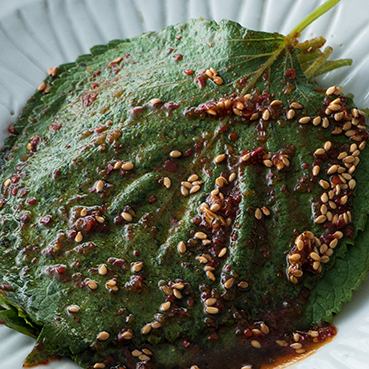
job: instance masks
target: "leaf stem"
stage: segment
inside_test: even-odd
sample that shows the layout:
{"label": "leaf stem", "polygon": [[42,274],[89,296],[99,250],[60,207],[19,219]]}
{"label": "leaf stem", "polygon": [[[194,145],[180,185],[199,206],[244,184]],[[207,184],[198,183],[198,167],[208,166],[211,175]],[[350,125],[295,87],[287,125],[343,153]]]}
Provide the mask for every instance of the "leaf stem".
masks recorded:
{"label": "leaf stem", "polygon": [[335,6],[341,0],[328,0],[320,6],[313,11],[303,20],[291,31],[287,37],[290,38],[294,38],[298,36],[303,30],[318,18],[325,13]]}

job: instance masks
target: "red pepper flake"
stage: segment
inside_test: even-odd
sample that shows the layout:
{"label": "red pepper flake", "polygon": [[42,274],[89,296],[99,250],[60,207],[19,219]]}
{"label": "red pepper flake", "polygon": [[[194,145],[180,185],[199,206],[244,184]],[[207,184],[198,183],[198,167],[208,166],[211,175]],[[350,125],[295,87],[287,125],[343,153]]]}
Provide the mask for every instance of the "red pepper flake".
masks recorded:
{"label": "red pepper flake", "polygon": [[183,72],[184,74],[190,76],[194,74],[194,70],[190,69],[185,69]]}
{"label": "red pepper flake", "polygon": [[26,200],[26,202],[27,204],[33,206],[37,204],[37,199],[33,197]]}
{"label": "red pepper flake", "polygon": [[93,89],[97,89],[99,87],[99,83],[95,82],[91,83],[91,88]]}
{"label": "red pepper flake", "polygon": [[253,333],[251,329],[247,328],[243,331],[244,336],[247,338],[249,338],[253,336]]}
{"label": "red pepper flake", "polygon": [[13,124],[10,124],[8,127],[8,133],[13,135],[17,134],[15,127]]}
{"label": "red pepper flake", "polygon": [[201,89],[205,88],[207,83],[208,77],[206,74],[202,73],[202,74],[197,75],[194,80],[194,81],[200,89]]}
{"label": "red pepper flake", "polygon": [[109,63],[109,67],[111,67],[115,66],[120,63],[123,59],[123,58],[124,57],[120,56],[116,58]]}
{"label": "red pepper flake", "polygon": [[247,84],[248,79],[247,77],[243,77],[239,79],[236,83],[237,88],[241,88],[246,86]]}
{"label": "red pepper flake", "polygon": [[138,257],[142,254],[141,253],[139,250],[133,250],[133,256]]}
{"label": "red pepper flake", "polygon": [[181,54],[175,54],[174,57],[175,62],[179,62],[179,61],[183,60],[183,55]]}
{"label": "red pepper flake", "polygon": [[220,126],[219,133],[226,133],[228,131],[229,127],[226,123],[225,126],[224,124],[221,128]]}
{"label": "red pepper flake", "polygon": [[18,196],[22,198],[26,196],[28,194],[28,190],[25,188],[20,188],[18,191]]}
{"label": "red pepper flake", "polygon": [[170,111],[172,111],[177,109],[181,106],[177,103],[172,101],[168,101],[170,102],[166,102],[163,106],[163,109]]}
{"label": "red pepper flake", "polygon": [[182,346],[187,349],[188,348],[189,348],[191,344],[189,340],[186,339],[182,341]]}
{"label": "red pepper flake", "polygon": [[142,275],[135,275],[131,276],[129,281],[125,283],[125,288],[129,290],[138,292],[139,291],[143,288],[143,283],[144,279]]}
{"label": "red pepper flake", "polygon": [[20,177],[19,175],[15,175],[11,177],[11,182],[14,184],[19,182],[20,178]]}
{"label": "red pepper flake", "polygon": [[132,117],[136,117],[144,112],[144,107],[142,106],[137,106],[135,107],[134,107],[130,109],[130,113]]}
{"label": "red pepper flake", "polygon": [[48,75],[52,77],[56,77],[58,73],[58,68],[56,67],[49,67],[47,71]]}
{"label": "red pepper flake", "polygon": [[95,133],[101,133],[107,130],[108,128],[105,126],[99,126],[94,129]]}
{"label": "red pepper flake", "polygon": [[36,152],[37,150],[37,148],[41,140],[41,137],[37,135],[32,137],[27,145],[27,149],[31,152]]}
{"label": "red pepper flake", "polygon": [[238,134],[235,132],[231,132],[228,137],[229,137],[229,138],[232,142],[236,142],[238,139]]}
{"label": "red pepper flake", "polygon": [[56,179],[56,178],[61,176],[61,171],[59,169],[55,169],[57,170],[54,170],[53,174],[53,178]]}
{"label": "red pepper flake", "polygon": [[29,213],[23,213],[22,215],[21,213],[19,220],[20,218],[21,223],[26,224],[27,222],[28,224],[31,219],[31,217]]}
{"label": "red pepper flake", "polygon": [[51,224],[52,222],[52,216],[50,215],[45,215],[47,216],[42,216],[44,217],[40,218],[40,223],[46,226]]}
{"label": "red pepper flake", "polygon": [[296,72],[295,68],[290,68],[286,70],[285,74],[285,78],[291,80],[295,80],[297,75]]}
{"label": "red pepper flake", "polygon": [[107,263],[108,263],[119,268],[124,269],[125,269],[126,263],[124,259],[114,258],[116,257],[110,257],[109,259],[108,257]]}
{"label": "red pepper flake", "polygon": [[97,99],[98,94],[94,92],[87,92],[89,93],[85,93],[82,97],[82,103],[84,107],[88,107],[89,106]]}
{"label": "red pepper flake", "polygon": [[163,167],[166,171],[171,172],[176,172],[177,170],[177,164],[172,160],[166,160],[163,165]]}
{"label": "red pepper flake", "polygon": [[85,233],[89,233],[93,231],[99,223],[97,221],[95,217],[91,215],[87,215],[87,216],[77,219],[75,223],[74,222],[74,226],[76,229]]}
{"label": "red pepper flake", "polygon": [[148,199],[148,203],[151,204],[155,203],[157,200],[156,196],[154,195],[150,195]]}
{"label": "red pepper flake", "polygon": [[62,127],[62,124],[55,122],[56,123],[52,123],[49,127],[49,130],[55,132],[59,131]]}
{"label": "red pepper flake", "polygon": [[62,264],[58,264],[50,266],[49,266],[45,268],[45,273],[50,276],[59,279],[63,277],[67,271],[67,266]]}

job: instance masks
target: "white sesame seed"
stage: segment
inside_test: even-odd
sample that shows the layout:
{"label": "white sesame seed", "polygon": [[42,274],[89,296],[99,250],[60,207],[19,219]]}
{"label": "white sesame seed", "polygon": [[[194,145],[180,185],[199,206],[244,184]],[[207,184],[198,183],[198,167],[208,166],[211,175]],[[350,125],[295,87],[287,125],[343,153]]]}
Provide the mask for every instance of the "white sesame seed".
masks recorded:
{"label": "white sesame seed", "polygon": [[180,191],[183,197],[184,195],[185,197],[189,195],[189,191],[186,187],[182,186],[181,185]]}
{"label": "white sesame seed", "polygon": [[330,166],[328,170],[327,169],[327,174],[330,175],[336,173],[338,169],[338,165],[334,164],[335,165]]}
{"label": "white sesame seed", "polygon": [[241,156],[241,161],[246,162],[251,158],[251,154],[249,153],[244,154],[246,155]]}
{"label": "white sesame seed", "polygon": [[236,179],[237,175],[236,173],[232,172],[229,176],[228,181],[231,182],[232,182]]}
{"label": "white sesame seed", "polygon": [[205,271],[207,272],[205,273],[208,279],[212,281],[215,281],[216,280],[215,276],[212,271],[208,270],[209,271]]}
{"label": "white sesame seed", "polygon": [[324,128],[328,128],[329,126],[329,119],[326,117],[324,117],[322,121],[322,127]]}
{"label": "white sesame seed", "polygon": [[87,208],[82,208],[80,212],[80,216],[83,217],[85,217],[86,216],[88,212]]}
{"label": "white sesame seed", "polygon": [[270,214],[270,210],[266,207],[265,206],[261,208],[262,213],[266,216],[269,216]]}
{"label": "white sesame seed", "polygon": [[133,333],[130,329],[128,330],[127,330],[121,333],[120,336],[122,338],[126,340],[131,340],[133,337]]}
{"label": "white sesame seed", "polygon": [[184,241],[180,241],[177,246],[177,249],[180,254],[184,254],[186,252],[187,248],[187,247]]}
{"label": "white sesame seed", "polygon": [[288,120],[292,120],[294,118],[296,113],[295,114],[295,110],[291,109],[289,111],[288,109],[286,116]]}
{"label": "white sesame seed", "polygon": [[262,333],[267,334],[269,334],[270,330],[268,326],[264,323],[262,323],[260,324],[260,328],[262,332]]}
{"label": "white sesame seed", "polygon": [[197,192],[201,189],[200,185],[193,185],[195,186],[191,187],[190,192],[190,194],[193,194]]}
{"label": "white sesame seed", "polygon": [[226,178],[222,176],[218,176],[220,177],[216,178],[215,183],[218,187],[223,187],[228,183]]}
{"label": "white sesame seed", "polygon": [[137,358],[141,361],[149,361],[150,359],[150,357],[148,355],[142,354]]}
{"label": "white sesame seed", "polygon": [[326,141],[323,146],[323,147],[325,151],[329,151],[332,147],[332,142],[330,141]]}
{"label": "white sesame seed", "polygon": [[97,281],[92,280],[88,280],[86,284],[88,288],[92,290],[96,290],[98,286],[96,282]]}
{"label": "white sesame seed", "polygon": [[296,102],[292,102],[290,105],[291,108],[299,110],[299,109],[303,109],[303,105],[301,103],[294,101]]}
{"label": "white sesame seed", "polygon": [[106,367],[104,363],[95,363],[93,367],[93,369],[105,369]]}
{"label": "white sesame seed", "polygon": [[67,311],[72,314],[78,313],[80,311],[80,307],[77,305],[71,305],[67,307]]}
{"label": "white sesame seed", "polygon": [[314,165],[313,170],[312,168],[312,172],[313,176],[317,176],[319,174],[320,170],[320,166],[318,165]]}
{"label": "white sesame seed", "polygon": [[74,239],[76,243],[77,242],[82,242],[83,238],[83,234],[79,231],[79,233],[78,231]]}
{"label": "white sesame seed", "polygon": [[260,113],[256,112],[252,114],[250,118],[250,121],[253,121],[258,119],[259,118],[259,114]]}
{"label": "white sesame seed", "polygon": [[124,171],[129,171],[133,169],[134,169],[134,164],[132,162],[128,161],[129,162],[126,162],[121,165],[121,169],[126,170]]}
{"label": "white sesame seed", "polygon": [[319,148],[314,151],[314,156],[320,156],[325,154],[326,153],[324,149],[325,148]]}
{"label": "white sesame seed", "polygon": [[198,239],[203,240],[207,239],[208,235],[203,232],[199,231],[200,232],[196,232],[194,235],[194,238]]}
{"label": "white sesame seed", "polygon": [[206,312],[207,313],[212,315],[217,314],[219,313],[219,309],[216,307],[210,306],[206,306],[205,310]]}
{"label": "white sesame seed", "polygon": [[178,158],[182,156],[182,152],[178,150],[172,150],[169,154],[170,157],[173,158]]}
{"label": "white sesame seed", "polygon": [[338,239],[344,238],[343,237],[343,233],[341,231],[337,231],[333,234],[333,238],[334,237]]}
{"label": "white sesame seed", "polygon": [[98,270],[98,274],[104,276],[102,275],[106,275],[108,272],[108,270],[106,264],[101,264],[100,266],[99,264]]}
{"label": "white sesame seed", "polygon": [[262,212],[260,208],[256,208],[254,215],[257,220],[261,220],[263,215]]}
{"label": "white sesame seed", "polygon": [[171,179],[168,177],[164,177],[163,179],[163,183],[164,187],[166,187],[168,190],[171,186]]}
{"label": "white sesame seed", "polygon": [[344,117],[344,113],[342,112],[338,112],[340,113],[336,113],[334,116],[335,121],[341,121]]}
{"label": "white sesame seed", "polygon": [[226,255],[227,251],[227,248],[225,247],[223,247],[218,254],[218,257],[221,258]]}
{"label": "white sesame seed", "polygon": [[98,180],[95,184],[95,188],[96,192],[100,193],[101,192],[103,191],[105,185],[104,181],[100,180]]}
{"label": "white sesame seed", "polygon": [[144,263],[141,261],[136,261],[138,262],[133,262],[131,266],[131,271],[134,272],[139,272],[143,269]]}
{"label": "white sesame seed", "polygon": [[164,312],[169,310],[171,306],[171,302],[169,301],[166,302],[161,304],[160,307],[160,311]]}
{"label": "white sesame seed", "polygon": [[128,212],[124,211],[121,213],[121,217],[127,222],[132,222],[133,218],[133,216]]}
{"label": "white sesame seed", "polygon": [[319,125],[322,121],[322,118],[320,116],[316,116],[313,120],[312,122],[314,126],[315,126]]}
{"label": "white sesame seed", "polygon": [[320,224],[324,223],[327,219],[325,215],[320,215],[314,219],[314,221],[316,224]]}
{"label": "white sesame seed", "polygon": [[329,199],[328,200],[328,196],[326,192],[324,192],[321,196],[321,200],[323,203],[327,203]]}
{"label": "white sesame seed", "polygon": [[276,100],[273,100],[270,104],[270,106],[274,107],[275,106],[279,106],[283,104],[284,103],[280,100],[274,99]]}
{"label": "white sesame seed", "polygon": [[210,209],[212,212],[216,212],[220,210],[221,209],[221,205],[219,203],[215,203],[211,205],[210,208]]}
{"label": "white sesame seed", "polygon": [[294,344],[290,344],[290,347],[294,349],[300,349],[302,348],[302,344],[300,343],[292,343]]}
{"label": "white sesame seed", "polygon": [[261,347],[261,343],[257,340],[251,340],[250,343],[253,348],[260,349]]}
{"label": "white sesame seed", "polygon": [[311,117],[306,116],[301,118],[300,117],[299,122],[301,124],[306,124],[310,122],[311,121]]}
{"label": "white sesame seed", "polygon": [[139,357],[142,353],[142,352],[136,349],[131,352],[131,353],[133,357]]}
{"label": "white sesame seed", "polygon": [[218,155],[214,158],[214,162],[215,164],[219,164],[225,160],[226,159],[226,155],[224,154],[220,154]]}
{"label": "white sesame seed", "polygon": [[227,290],[228,289],[232,288],[233,285],[235,280],[234,279],[233,277],[232,277],[228,279],[224,282],[224,286]]}
{"label": "white sesame seed", "polygon": [[142,335],[146,335],[150,333],[152,329],[152,327],[150,323],[149,323],[145,325],[141,328],[141,333]]}
{"label": "white sesame seed", "polygon": [[109,339],[110,335],[109,333],[105,331],[100,331],[102,332],[99,332],[96,338],[97,338],[97,340],[101,341],[105,341]]}
{"label": "white sesame seed", "polygon": [[268,121],[270,118],[270,111],[267,109],[263,111],[262,115],[262,119],[266,121]]}
{"label": "white sesame seed", "polygon": [[320,256],[315,252],[311,252],[309,255],[311,259],[313,259],[315,261],[320,261]]}
{"label": "white sesame seed", "polygon": [[335,94],[335,95],[339,95],[341,93],[341,89],[339,87],[335,86],[333,86],[329,87],[326,91],[326,95],[329,96]]}

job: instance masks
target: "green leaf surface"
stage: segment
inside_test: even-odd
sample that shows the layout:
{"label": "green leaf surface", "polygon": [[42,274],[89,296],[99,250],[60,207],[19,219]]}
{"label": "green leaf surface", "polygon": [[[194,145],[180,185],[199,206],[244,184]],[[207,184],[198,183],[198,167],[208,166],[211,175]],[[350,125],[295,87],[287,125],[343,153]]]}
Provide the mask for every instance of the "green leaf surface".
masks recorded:
{"label": "green leaf surface", "polygon": [[[152,361],[160,368],[186,368],[196,363],[203,369],[213,356],[212,368],[243,364],[245,358],[257,367],[267,359],[264,350],[257,351],[234,333],[262,320],[268,324],[274,338],[329,321],[365,277],[369,263],[366,226],[368,195],[364,185],[368,182],[367,151],[363,151],[357,174],[357,187],[350,199],[355,227],[351,238],[345,236],[320,274],[307,270],[299,284],[292,284],[286,277],[286,257],[297,235],[307,229],[321,235],[326,229],[313,221],[312,204],[319,200],[323,190],[312,176],[313,152],[329,139],[339,149],[353,143],[344,135],[331,136],[336,124],[330,116],[329,127],[298,124],[300,117],[324,114],[325,95],[309,77],[348,63],[327,61],[327,53],[318,50],[325,42],[321,39],[300,45],[281,35],[248,30],[233,22],[195,20],[153,33],[96,47],[73,63],[59,67],[58,76],[46,78],[46,91],[38,92],[30,99],[15,126],[18,134],[9,138],[1,158],[2,207],[0,211],[0,281],[5,299],[0,318],[11,327],[27,333],[36,331],[43,346],[29,357],[28,364],[52,356],[69,356],[86,369],[101,361],[112,368],[119,364],[134,368],[138,360],[131,351],[149,347],[154,353]],[[231,207],[221,215],[231,220],[219,230],[196,224],[200,206],[208,197],[220,175],[228,176],[236,172],[237,180],[225,186],[224,194]],[[214,117],[207,113],[196,114],[196,109],[203,104],[247,93],[256,96],[259,118],[251,121],[231,113]],[[275,155],[288,151],[290,164],[281,171],[263,165],[242,163],[241,156],[259,147]],[[159,287],[179,280],[185,283],[181,298],[171,297],[171,311],[158,316],[166,296]],[[200,190],[188,196],[181,195],[181,183],[193,174],[201,178]],[[212,294],[220,301],[220,313],[213,316],[204,312],[203,296]],[[96,221],[88,232],[79,219],[82,208],[103,218],[103,224]],[[197,257],[209,253],[214,261],[214,281],[208,278]],[[208,68],[214,68],[225,83],[219,85],[210,79],[200,89],[198,81]],[[282,112],[272,111],[271,119],[259,119],[274,98],[282,101]],[[111,170],[117,160],[134,162],[134,169],[127,171]],[[200,229],[213,237],[211,245],[202,245],[194,235]],[[292,120],[285,119],[290,104],[297,101],[303,105]],[[255,209],[267,206],[272,213],[260,221],[254,217]],[[145,335],[141,329],[156,319],[163,325]],[[133,331],[133,339],[123,343],[116,340],[120,332]],[[270,356],[280,354],[271,340],[265,343]],[[134,209],[131,222],[125,222],[119,214]],[[177,249],[179,241],[187,241],[187,250],[182,256]],[[108,292],[106,282],[116,280],[118,291]],[[212,159],[225,152],[227,159],[217,166]],[[101,194],[93,191],[99,179],[106,184]],[[227,290],[224,283],[232,275],[236,284]],[[327,178],[328,162],[322,161],[322,178]],[[97,273],[100,264],[107,264],[108,275]],[[110,333],[106,341],[95,339],[101,331]],[[174,149],[184,153],[178,160],[170,157]],[[86,285],[90,279],[96,281],[98,289],[92,290]],[[142,261],[143,271],[132,271],[132,266]],[[79,312],[68,313],[70,305],[79,305]],[[159,98],[163,104],[152,107],[149,101]],[[170,189],[163,185],[163,177],[171,178]],[[243,281],[250,285],[244,291],[236,285]],[[82,242],[76,242],[76,232],[82,229]],[[228,250],[223,257],[217,256],[224,246]],[[345,104],[349,112],[353,102],[348,98]],[[208,340],[215,332],[219,336],[217,341]],[[239,352],[240,339],[245,348]],[[184,348],[184,342],[190,342],[190,348]],[[16,311],[26,313],[17,317]]]}

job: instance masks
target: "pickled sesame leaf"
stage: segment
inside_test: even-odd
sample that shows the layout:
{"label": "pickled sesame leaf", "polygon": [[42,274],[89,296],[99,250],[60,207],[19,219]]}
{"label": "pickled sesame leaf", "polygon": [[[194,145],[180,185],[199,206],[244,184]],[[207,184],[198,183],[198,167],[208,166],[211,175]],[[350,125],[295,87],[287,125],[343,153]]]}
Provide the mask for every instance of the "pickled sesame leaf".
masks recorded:
{"label": "pickled sesame leaf", "polygon": [[[326,127],[297,123],[301,117],[322,115],[327,101],[321,89],[303,74],[308,70],[310,77],[329,67],[316,41],[313,57],[308,56],[303,46],[286,44],[285,36],[248,30],[233,22],[196,20],[128,40],[114,41],[105,46],[97,46],[73,63],[60,66],[56,77],[49,76],[40,90],[30,99],[15,126],[17,133],[7,140],[1,159],[2,207],[0,211],[0,285],[8,304],[19,307],[37,328],[44,356],[68,356],[85,368],[101,362],[133,368],[140,359],[131,354],[148,346],[154,353],[151,361],[160,368],[189,367],[195,362],[202,368],[213,358],[212,369],[228,367],[235,360],[252,359],[256,367],[265,360],[264,349],[255,353],[245,338],[235,334],[261,321],[267,322],[273,339],[332,319],[364,277],[368,268],[365,227],[367,212],[366,206],[367,160],[362,160],[358,169],[358,184],[352,210],[357,231],[342,239],[320,274],[308,269],[299,283],[291,284],[286,275],[286,255],[290,252],[297,234],[309,230],[318,235],[325,231],[323,226],[313,222],[312,204],[319,200],[322,190],[312,175],[313,152],[329,139],[336,148],[351,142],[345,135],[332,136],[333,122]],[[228,179],[224,187],[224,209],[217,215],[201,208],[203,201],[208,203],[220,175]],[[225,109],[225,100],[236,100],[247,93],[251,94],[253,110],[241,117],[237,106],[222,114],[210,109]],[[199,178],[198,188],[189,194],[181,187],[193,173]],[[263,111],[276,99],[282,102],[281,110],[273,109],[271,118],[260,119]],[[292,120],[285,119],[290,103],[298,101],[302,106]],[[217,297],[215,314],[207,313],[204,298]],[[269,169],[261,160],[269,153],[275,167]],[[198,231],[207,233],[210,245],[195,236]],[[164,291],[173,291],[175,283],[184,283],[175,294],[168,297]],[[264,207],[271,212],[256,219],[256,210]],[[224,152],[227,160],[217,165],[212,160]],[[179,253],[177,244],[182,241],[186,242],[186,252]],[[122,163],[133,162],[133,168],[125,170]],[[251,164],[240,158],[252,153]],[[171,304],[167,312],[161,305],[168,300]],[[106,340],[98,338],[101,332],[110,334]],[[173,159],[173,150],[179,150],[182,155]],[[256,110],[259,114],[256,120],[249,120]],[[344,99],[349,111],[353,101]],[[228,180],[233,171],[237,175],[234,181]],[[98,271],[103,263],[108,273]],[[125,340],[122,335],[131,332],[131,338]],[[210,268],[204,271],[203,257]],[[70,307],[75,305],[79,310],[71,312]],[[160,321],[160,327],[149,324]],[[14,320],[4,320],[10,326]]]}

